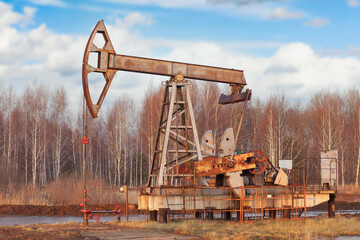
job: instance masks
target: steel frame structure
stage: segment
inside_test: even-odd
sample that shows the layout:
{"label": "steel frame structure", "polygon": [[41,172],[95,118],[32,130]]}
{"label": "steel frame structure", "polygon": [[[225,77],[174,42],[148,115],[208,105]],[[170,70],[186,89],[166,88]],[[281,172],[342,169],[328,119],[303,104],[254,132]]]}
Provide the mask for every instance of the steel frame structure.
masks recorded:
{"label": "steel frame structure", "polygon": [[154,154],[152,160],[150,175],[149,181],[147,185],[151,187],[169,185],[176,185],[181,184],[182,177],[186,174],[188,176],[193,176],[193,172],[184,164],[195,159],[202,160],[198,135],[191,100],[189,89],[189,81],[181,80],[183,81],[170,80],[165,83],[165,90],[160,119]]}

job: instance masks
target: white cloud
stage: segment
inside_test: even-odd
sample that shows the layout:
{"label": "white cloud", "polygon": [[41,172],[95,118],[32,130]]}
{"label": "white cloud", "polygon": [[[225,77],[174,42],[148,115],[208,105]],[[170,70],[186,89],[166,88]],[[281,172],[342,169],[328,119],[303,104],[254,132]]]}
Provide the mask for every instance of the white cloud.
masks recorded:
{"label": "white cloud", "polygon": [[138,12],[134,12],[127,15],[124,20],[124,23],[130,27],[131,27],[134,25],[139,24],[152,25],[154,21],[150,16],[146,16],[143,14]]}
{"label": "white cloud", "polygon": [[8,26],[15,24],[18,24],[23,27],[28,25],[31,21],[36,11],[36,9],[35,8],[25,7],[23,9],[24,14],[18,13],[13,11],[13,9],[12,5],[4,3],[5,2],[0,2],[0,28]]}
{"label": "white cloud", "polygon": [[137,5],[153,5],[157,6],[170,8],[177,7],[204,7],[208,5],[214,5],[212,4],[221,5],[227,4],[246,5],[258,4],[275,3],[279,2],[281,3],[291,1],[293,0],[170,0],[172,1],[166,0],[103,0],[103,1],[115,3],[121,3]]}
{"label": "white cloud", "polygon": [[271,13],[269,16],[270,19],[278,20],[291,19],[298,19],[303,17],[304,15],[305,14],[301,11],[290,11],[282,7],[276,7]]}
{"label": "white cloud", "polygon": [[[287,96],[293,99],[298,99],[304,101],[308,100],[311,95],[320,90],[326,88],[341,90],[355,85],[359,86],[360,73],[354,70],[360,66],[360,60],[353,58],[321,57],[309,46],[303,43],[291,43],[280,48],[275,55],[269,58],[261,59],[255,66],[249,65],[248,67],[249,75],[247,79],[249,79],[249,85],[253,84],[260,87],[256,90],[259,91],[260,95],[267,94],[276,90],[284,91]],[[278,68],[279,66],[297,71],[284,71],[276,74],[267,71],[270,69]]]}
{"label": "white cloud", "polygon": [[330,22],[328,18],[315,18],[310,20],[309,20],[305,22],[304,21],[304,25],[308,26],[317,27],[322,27],[328,25]]}
{"label": "white cloud", "polygon": [[218,4],[227,3],[232,3],[241,5],[252,4],[266,3],[279,2],[287,2],[292,0],[208,0],[209,3],[220,3]]}
{"label": "white cloud", "polygon": [[30,0],[28,1],[34,4],[46,6],[46,5],[50,6],[63,7],[67,5],[61,0]]}
{"label": "white cloud", "polygon": [[[17,26],[23,26],[33,21],[35,10],[32,8],[25,7],[23,13],[15,12],[11,6],[0,2],[0,64],[0,76],[8,84],[12,84],[17,91],[21,93],[27,85],[31,85],[34,80],[51,88],[63,85],[67,88],[72,102],[77,101],[79,97],[74,94],[74,90],[80,87],[79,83],[81,68],[82,50],[86,43],[86,37],[76,37],[52,33],[45,24],[25,30],[23,29],[19,30]],[[75,89],[74,85],[79,85]]]}
{"label": "white cloud", "polygon": [[[81,78],[82,60],[87,40],[91,32],[89,28],[89,35],[85,36],[58,34],[51,31],[45,24],[25,30],[20,31],[16,27],[21,25],[24,20],[32,21],[32,17],[31,11],[24,11],[24,13],[18,13],[13,10],[11,5],[7,5],[0,2],[0,37],[1,41],[0,48],[0,77],[7,84],[12,84],[20,95],[25,87],[31,84],[35,79],[39,84],[43,84],[52,89],[62,85],[64,86],[69,95],[69,99],[74,109],[78,107],[78,103],[82,95],[82,83]],[[122,19],[118,19],[115,25],[111,25],[107,26],[113,44],[118,52],[124,54],[130,54],[144,56],[152,56],[152,40],[143,39],[139,34],[131,30],[134,25],[139,24],[149,25],[153,22],[152,18],[136,12],[129,14]],[[130,73],[118,72],[116,80],[113,84],[114,92],[125,94],[128,93],[137,96],[141,90],[140,86],[146,86],[146,83],[140,84],[144,79],[148,79],[149,76],[129,74]],[[104,83],[104,79],[102,79],[94,85],[92,94],[96,95],[101,90]],[[104,102],[109,102],[119,95],[109,94],[109,99]],[[2,22],[1,20],[4,15],[6,17]]]}
{"label": "white cloud", "polygon": [[354,86],[360,88],[360,72],[356,69],[360,69],[360,62],[357,58],[326,57],[322,57],[315,52],[309,45],[300,42],[286,44],[277,49],[275,54],[269,57],[257,57],[240,54],[235,54],[225,50],[225,48],[217,44],[205,42],[200,42],[176,47],[164,58],[201,64],[239,69],[243,69],[248,83],[248,87],[253,89],[254,96],[258,96],[264,99],[275,91],[283,91],[287,97],[294,101],[308,101],[312,94],[323,89],[333,89],[339,90]]}
{"label": "white cloud", "polygon": [[353,45],[349,45],[347,48],[349,53],[352,55],[359,55],[360,57],[360,46]]}
{"label": "white cloud", "polygon": [[107,2],[118,3],[122,3],[136,5],[152,5],[169,8],[184,7],[202,6],[206,5],[207,0],[170,0],[172,1],[166,0],[104,0]]}
{"label": "white cloud", "polygon": [[23,9],[24,13],[23,18],[20,25],[24,27],[30,24],[31,23],[34,16],[37,10],[37,9],[29,7],[24,7]]}
{"label": "white cloud", "polygon": [[360,5],[358,0],[347,0],[347,5],[351,7],[358,7]]}

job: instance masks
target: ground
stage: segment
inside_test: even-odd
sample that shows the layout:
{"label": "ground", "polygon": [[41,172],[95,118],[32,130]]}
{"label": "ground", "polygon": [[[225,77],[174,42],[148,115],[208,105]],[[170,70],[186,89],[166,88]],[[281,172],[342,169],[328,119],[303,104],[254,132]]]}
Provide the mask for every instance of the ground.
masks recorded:
{"label": "ground", "polygon": [[[90,222],[88,227],[84,227],[79,223],[53,224],[43,224],[23,226],[14,226],[0,227],[0,239],[70,239],[159,239],[163,240],[172,239],[285,239],[332,239],[339,236],[360,236],[360,214],[355,215],[337,215],[335,219],[329,219],[325,216],[310,218],[306,220],[290,221],[286,220],[282,221],[267,221],[244,224],[240,224],[236,222],[210,221],[192,220],[188,221],[170,222],[166,224],[161,224],[156,222],[144,221],[101,223]],[[0,214],[11,215],[64,216],[79,216],[81,207],[77,205],[51,206],[17,205],[0,205]],[[360,210],[360,197],[358,192],[355,194],[338,194],[336,200],[336,210]],[[105,210],[124,209],[124,205],[118,206],[114,205],[106,205],[88,206],[92,210]],[[323,203],[309,210],[327,210],[327,203]],[[137,213],[135,205],[130,206],[131,213]]]}
{"label": "ground", "polygon": [[201,238],[169,232],[162,230],[133,228],[120,225],[116,223],[90,223],[88,227],[84,228],[80,223],[67,223],[65,224],[43,224],[24,226],[0,227],[0,239],[32,239],[36,240],[45,239],[64,239],[68,240],[77,239],[85,239],[89,240],[102,239],[110,240],[114,239],[159,239],[163,240],[178,239],[201,239]]}
{"label": "ground", "polygon": [[318,217],[305,220],[291,221],[293,220],[275,221],[262,221],[254,223],[246,223],[215,221],[194,220],[174,222],[169,222],[166,224],[161,224],[156,222],[144,221],[101,223],[90,223],[88,227],[84,227],[79,223],[53,224],[43,224],[23,226],[0,227],[0,239],[51,239],[85,239],[89,240],[98,239],[159,239],[163,240],[174,239],[263,239],[271,240],[276,239],[333,239],[340,236],[360,236],[360,220],[359,216],[339,216],[334,219],[330,219],[326,217]]}

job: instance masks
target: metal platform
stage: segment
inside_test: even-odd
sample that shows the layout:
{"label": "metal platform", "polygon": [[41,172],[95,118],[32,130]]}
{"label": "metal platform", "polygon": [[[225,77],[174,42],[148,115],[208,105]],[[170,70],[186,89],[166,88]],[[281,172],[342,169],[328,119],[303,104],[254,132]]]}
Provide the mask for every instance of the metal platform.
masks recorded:
{"label": "metal platform", "polygon": [[235,214],[238,221],[272,220],[277,219],[295,219],[306,218],[306,209],[327,202],[329,207],[329,216],[333,216],[335,211],[334,202],[336,191],[335,189],[327,189],[328,186],[305,185],[305,175],[303,170],[298,172],[294,171],[292,175],[288,186],[268,185],[233,187],[186,186],[180,187],[167,187],[149,188],[150,192],[140,195],[138,199],[138,209],[158,213],[165,210],[189,219],[204,218],[210,214],[212,216],[217,213],[221,215],[226,215],[225,219],[231,220]]}

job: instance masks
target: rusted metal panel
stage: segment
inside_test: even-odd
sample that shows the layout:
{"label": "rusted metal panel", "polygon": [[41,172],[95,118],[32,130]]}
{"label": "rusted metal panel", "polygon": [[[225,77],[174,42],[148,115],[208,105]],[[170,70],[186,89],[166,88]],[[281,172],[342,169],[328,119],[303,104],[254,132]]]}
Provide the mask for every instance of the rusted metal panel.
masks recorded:
{"label": "rusted metal panel", "polygon": [[202,159],[204,160],[194,163],[195,173],[197,177],[217,175],[218,174],[222,174],[230,172],[237,171],[252,169],[256,168],[256,165],[253,161],[252,163],[246,160],[254,157],[254,152],[250,152],[248,153],[240,154],[233,157],[234,162],[231,161],[231,156],[221,157],[207,157]]}
{"label": "rusted metal panel", "polygon": [[199,65],[177,62],[146,58],[123,55],[114,54],[110,54],[109,59],[109,68],[116,70],[119,70],[135,72],[152,74],[168,76],[174,76],[178,74],[182,74],[184,78],[218,82],[225,83],[229,83],[242,85],[246,85],[245,77],[242,70],[229,69],[216,67]]}

